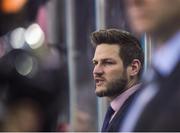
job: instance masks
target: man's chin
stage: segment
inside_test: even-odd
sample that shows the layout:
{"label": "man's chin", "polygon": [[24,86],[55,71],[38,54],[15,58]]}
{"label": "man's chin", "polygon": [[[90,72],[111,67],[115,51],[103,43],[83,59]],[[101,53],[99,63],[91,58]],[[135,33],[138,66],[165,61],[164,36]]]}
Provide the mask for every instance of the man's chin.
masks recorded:
{"label": "man's chin", "polygon": [[102,93],[97,93],[95,94],[99,97],[103,97],[106,96]]}
{"label": "man's chin", "polygon": [[95,94],[99,97],[104,97],[105,95],[104,91],[97,91],[96,89]]}

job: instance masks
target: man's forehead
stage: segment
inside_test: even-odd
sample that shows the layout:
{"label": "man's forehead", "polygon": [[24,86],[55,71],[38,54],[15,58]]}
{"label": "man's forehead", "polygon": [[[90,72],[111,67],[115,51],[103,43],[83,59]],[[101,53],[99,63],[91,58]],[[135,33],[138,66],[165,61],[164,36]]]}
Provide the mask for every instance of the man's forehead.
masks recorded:
{"label": "man's forehead", "polygon": [[96,60],[105,60],[109,59],[110,61],[110,59],[119,58],[119,46],[117,45],[98,45],[95,52],[94,57],[93,59]]}
{"label": "man's forehead", "polygon": [[104,54],[104,55],[108,54],[112,54],[117,52],[118,53],[119,52],[119,48],[121,48],[116,44],[111,44],[113,45],[107,44],[101,44],[97,46],[95,52],[95,54]]}

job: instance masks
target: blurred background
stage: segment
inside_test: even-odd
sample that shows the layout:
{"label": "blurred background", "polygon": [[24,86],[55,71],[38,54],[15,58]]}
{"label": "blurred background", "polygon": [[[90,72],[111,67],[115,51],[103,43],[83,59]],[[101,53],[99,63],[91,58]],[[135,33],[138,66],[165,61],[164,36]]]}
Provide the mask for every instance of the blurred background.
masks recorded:
{"label": "blurred background", "polygon": [[[89,37],[91,32],[103,28],[119,28],[130,31],[124,13],[123,4],[123,0],[0,0],[0,127],[1,131],[97,131],[101,126],[106,108],[106,99],[98,99],[94,93],[94,84],[92,74],[93,67],[91,62],[93,55],[93,49],[91,45]],[[146,54],[146,60],[150,58],[147,48],[148,38],[146,35],[140,38]],[[26,125],[24,121],[28,121]]]}

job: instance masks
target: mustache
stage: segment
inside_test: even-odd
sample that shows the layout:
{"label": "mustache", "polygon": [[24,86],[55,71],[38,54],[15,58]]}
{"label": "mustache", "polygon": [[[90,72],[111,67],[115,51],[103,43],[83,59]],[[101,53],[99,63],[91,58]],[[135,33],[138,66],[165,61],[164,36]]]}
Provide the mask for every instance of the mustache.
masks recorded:
{"label": "mustache", "polygon": [[102,76],[96,75],[94,76],[93,76],[95,80],[106,80],[106,78]]}

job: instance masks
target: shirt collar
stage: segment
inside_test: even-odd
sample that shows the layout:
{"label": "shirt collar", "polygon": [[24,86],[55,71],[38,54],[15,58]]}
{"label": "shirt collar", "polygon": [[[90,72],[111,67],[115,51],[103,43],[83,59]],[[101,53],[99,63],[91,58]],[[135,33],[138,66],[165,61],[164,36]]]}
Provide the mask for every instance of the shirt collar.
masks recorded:
{"label": "shirt collar", "polygon": [[158,72],[164,76],[168,76],[172,71],[179,60],[180,58],[180,30],[178,33],[174,35],[171,39],[164,44],[163,47],[162,47],[156,51],[152,59],[153,59],[152,61],[153,65],[158,71]]}
{"label": "shirt collar", "polygon": [[123,104],[129,97],[131,95],[138,89],[141,84],[140,82],[139,84],[137,84],[128,89],[118,96],[110,103],[113,110],[116,112],[120,109]]}

